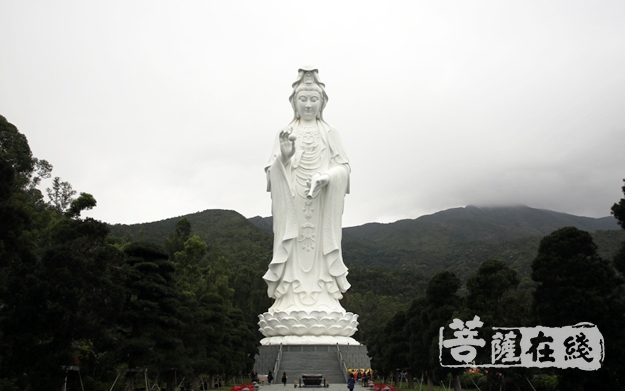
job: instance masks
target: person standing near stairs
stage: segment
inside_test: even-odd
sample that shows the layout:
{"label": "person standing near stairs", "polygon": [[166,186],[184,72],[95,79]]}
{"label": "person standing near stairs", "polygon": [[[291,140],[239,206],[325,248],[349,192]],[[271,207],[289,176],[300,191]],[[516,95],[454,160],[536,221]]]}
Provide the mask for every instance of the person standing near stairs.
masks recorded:
{"label": "person standing near stairs", "polygon": [[355,390],[354,389],[355,384],[355,380],[353,374],[350,373],[347,384],[348,389],[351,391]]}
{"label": "person standing near stairs", "polygon": [[286,384],[288,377],[285,372],[284,371],[281,379],[284,386],[286,386]]}

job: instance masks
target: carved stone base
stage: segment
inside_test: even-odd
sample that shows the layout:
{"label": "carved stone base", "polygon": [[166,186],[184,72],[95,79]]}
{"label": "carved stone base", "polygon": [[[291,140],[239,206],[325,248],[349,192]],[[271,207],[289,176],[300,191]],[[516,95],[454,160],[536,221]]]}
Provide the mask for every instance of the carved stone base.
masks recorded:
{"label": "carved stone base", "polygon": [[298,344],[302,345],[319,344],[359,344],[351,336],[357,331],[358,315],[349,312],[329,311],[323,311],[317,310],[308,312],[301,310],[299,311],[279,311],[271,313],[267,312],[259,315],[259,324],[261,333],[266,337],[261,341],[261,345],[278,344]]}

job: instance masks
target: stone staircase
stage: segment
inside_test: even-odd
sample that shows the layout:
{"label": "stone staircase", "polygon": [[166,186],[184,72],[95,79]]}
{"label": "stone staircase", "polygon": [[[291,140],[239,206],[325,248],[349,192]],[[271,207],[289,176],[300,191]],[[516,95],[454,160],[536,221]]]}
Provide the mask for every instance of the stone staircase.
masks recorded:
{"label": "stone staircase", "polygon": [[[273,371],[278,355],[280,349],[280,345],[275,345],[271,346],[258,346],[259,354],[255,358],[254,370],[260,375],[267,375],[269,371]],[[274,381],[280,382],[280,378],[276,379],[276,375],[274,374]]]}
{"label": "stone staircase", "polygon": [[278,372],[275,376],[279,383],[283,372],[286,372],[289,378],[288,383],[292,385],[296,379],[299,383],[303,374],[321,374],[331,384],[342,384],[346,382],[337,356],[336,346],[326,345],[294,345],[290,346],[283,346],[282,358],[280,368]]}
{"label": "stone staircase", "polygon": [[[321,374],[332,385],[345,383],[345,377],[337,356],[337,345],[283,345],[280,366],[278,370],[274,375],[274,382],[278,384],[281,382],[282,373],[286,372],[289,378],[287,383],[292,387],[294,380],[300,381],[302,374]],[[367,354],[367,348],[363,345],[340,345],[341,354],[347,368],[361,368],[366,369],[370,368],[370,360]],[[254,370],[261,375],[267,374],[269,370],[273,370],[280,348],[279,344],[272,346],[260,346],[258,355],[256,356]]]}
{"label": "stone staircase", "polygon": [[369,369],[371,366],[370,359],[367,353],[367,347],[364,345],[340,345],[340,351],[347,368],[358,369]]}

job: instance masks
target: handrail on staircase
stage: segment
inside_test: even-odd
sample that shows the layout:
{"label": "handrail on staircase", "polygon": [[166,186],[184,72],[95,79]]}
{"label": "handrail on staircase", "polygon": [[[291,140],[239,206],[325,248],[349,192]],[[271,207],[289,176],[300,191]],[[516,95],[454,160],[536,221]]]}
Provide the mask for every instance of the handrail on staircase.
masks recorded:
{"label": "handrail on staircase", "polygon": [[273,374],[274,372],[274,378],[276,378],[276,380],[278,376],[278,372],[280,368],[281,359],[282,355],[282,344],[280,344],[279,348],[278,353],[274,367],[274,369]]}
{"label": "handrail on staircase", "polygon": [[337,357],[341,366],[341,369],[343,373],[345,381],[347,384],[348,378],[348,373],[346,365],[344,360],[343,359],[339,344],[338,343],[336,344],[337,348]]}

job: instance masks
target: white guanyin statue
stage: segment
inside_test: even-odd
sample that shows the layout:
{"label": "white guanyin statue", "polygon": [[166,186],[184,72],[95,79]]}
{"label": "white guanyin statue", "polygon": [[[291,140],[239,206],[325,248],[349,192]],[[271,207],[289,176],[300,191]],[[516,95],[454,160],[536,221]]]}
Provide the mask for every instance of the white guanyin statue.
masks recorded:
{"label": "white guanyin statue", "polygon": [[266,171],[268,185],[267,190],[271,192],[274,236],[273,258],[264,277],[268,287],[268,296],[276,300],[268,311],[258,316],[260,329],[265,337],[260,344],[358,344],[351,336],[356,332],[358,315],[346,312],[338,301],[350,286],[346,278],[348,270],[344,264],[341,251],[342,217],[345,196],[349,191],[350,166],[337,131],[323,120],[323,112],[328,100],[324,84],[319,81],[317,68],[301,68],[289,99],[294,111],[294,117],[290,124],[278,134]]}

